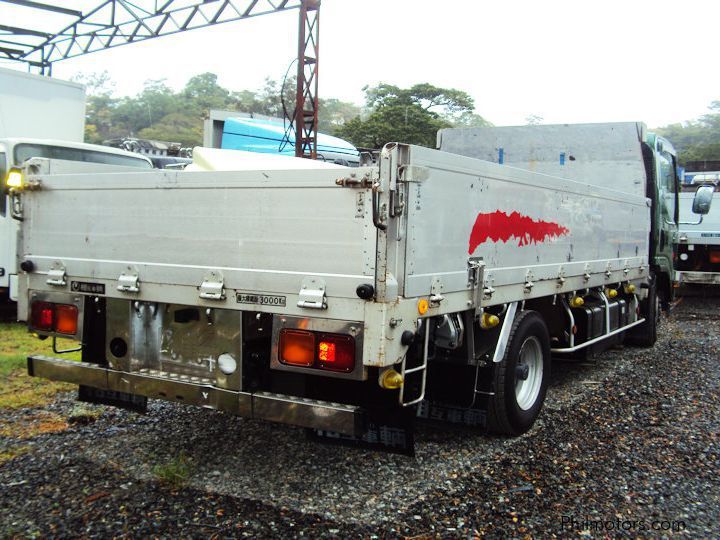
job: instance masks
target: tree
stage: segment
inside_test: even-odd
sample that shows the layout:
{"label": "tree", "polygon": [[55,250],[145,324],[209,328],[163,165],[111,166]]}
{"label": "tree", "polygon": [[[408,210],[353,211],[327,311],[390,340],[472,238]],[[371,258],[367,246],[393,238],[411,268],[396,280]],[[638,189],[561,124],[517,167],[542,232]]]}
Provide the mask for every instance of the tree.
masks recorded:
{"label": "tree", "polygon": [[436,134],[439,129],[452,126],[458,123],[462,125],[489,125],[483,118],[473,112],[474,104],[472,97],[463,91],[436,87],[427,83],[417,84],[406,90],[393,85],[382,83],[374,87],[365,87],[366,105],[370,112],[364,120],[360,115],[347,122],[336,131],[337,135],[348,139],[358,146],[362,147],[379,148],[388,142],[395,141],[434,147],[436,143]]}
{"label": "tree", "polygon": [[673,124],[656,129],[657,132],[670,140],[677,150],[680,163],[684,164],[690,161],[713,160],[720,160],[720,101],[713,101],[709,107],[710,113],[704,115],[697,119],[683,123]]}

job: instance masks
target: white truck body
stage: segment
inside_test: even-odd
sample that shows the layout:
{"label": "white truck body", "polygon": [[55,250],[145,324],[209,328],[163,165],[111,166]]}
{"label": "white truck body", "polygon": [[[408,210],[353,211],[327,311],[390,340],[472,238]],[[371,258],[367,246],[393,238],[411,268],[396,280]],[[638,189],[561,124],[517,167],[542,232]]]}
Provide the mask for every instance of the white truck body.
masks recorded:
{"label": "white truck body", "polygon": [[720,285],[720,195],[716,187],[709,213],[705,215],[699,224],[697,215],[692,212],[693,199],[695,194],[694,190],[680,193],[680,224],[676,244],[678,263],[678,268],[676,280],[682,284],[709,284]]}
{"label": "white truck body", "polygon": [[78,142],[82,142],[84,138],[85,110],[85,89],[83,85],[48,77],[25,73],[10,69],[0,68],[0,138],[12,137],[58,139]]}
{"label": "white truck body", "polygon": [[[389,144],[383,149],[378,165],[354,169],[276,156],[246,156],[195,149],[196,165],[184,171],[88,173],[69,163],[33,159],[28,166],[28,187],[18,195],[22,207],[18,259],[32,262],[32,270],[21,275],[20,316],[32,321],[36,302],[68,302],[87,315],[88,302],[104,302],[108,320],[97,365],[75,364],[58,359],[34,358],[30,370],[35,375],[87,384],[108,391],[168,399],[228,410],[239,414],[343,432],[357,432],[358,403],[278,392],[271,383],[255,388],[219,372],[220,356],[231,353],[245,367],[249,337],[238,338],[230,353],[224,344],[198,357],[173,341],[181,334],[174,324],[187,309],[199,310],[185,334],[201,333],[205,344],[224,343],[225,335],[248,331],[250,321],[263,320],[273,328],[268,361],[269,379],[285,372],[322,380],[324,376],[378,386],[375,377],[394,367],[407,379],[422,374],[418,395],[398,397],[403,406],[421,402],[425,392],[430,320],[452,326],[443,347],[456,350],[463,333],[471,333],[475,316],[494,309],[504,320],[491,360],[498,363],[503,357],[514,313],[537,302],[562,317],[552,349],[560,353],[579,347],[567,300],[581,291],[607,306],[605,336],[642,324],[637,308],[648,273],[650,210],[646,197],[416,146]],[[357,361],[351,372],[339,374],[280,364],[277,337],[287,328],[349,333],[357,347]],[[407,335],[424,334],[424,364],[409,367]],[[624,289],[628,292],[620,305],[609,301],[603,291]],[[625,321],[614,328],[610,323],[610,303],[621,310]],[[212,325],[222,317],[227,327],[212,337]],[[480,365],[479,355],[468,353],[471,365]],[[361,295],[360,286],[370,286],[371,296]]]}
{"label": "white truck body", "polygon": [[0,292],[7,291],[11,300],[17,300],[16,237],[20,222],[11,218],[11,203],[5,183],[6,176],[10,169],[21,167],[30,156],[41,156],[75,160],[85,164],[89,162],[103,170],[112,165],[131,165],[148,169],[152,168],[152,164],[148,158],[132,153],[112,148],[64,140],[29,138],[0,138],[0,206]]}

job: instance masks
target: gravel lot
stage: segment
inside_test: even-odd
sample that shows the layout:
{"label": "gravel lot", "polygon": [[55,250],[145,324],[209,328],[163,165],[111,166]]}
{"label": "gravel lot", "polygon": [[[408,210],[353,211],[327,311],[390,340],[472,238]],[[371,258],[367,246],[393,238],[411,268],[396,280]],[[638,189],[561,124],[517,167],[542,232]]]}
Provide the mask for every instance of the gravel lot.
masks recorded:
{"label": "gravel lot", "polygon": [[[299,429],[237,418],[210,411],[153,401],[147,417],[108,408],[85,406],[80,416],[72,394],[61,394],[45,410],[0,410],[0,425],[32,425],[47,415],[63,419],[77,416],[67,429],[18,440],[19,433],[0,432],[0,453],[21,445],[24,453],[0,465],[0,537],[24,536],[139,537],[358,537],[552,537],[663,536],[720,537],[720,357],[720,295],[703,290],[677,304],[670,319],[663,322],[660,340],[653,349],[618,348],[602,354],[591,364],[555,363],[551,390],[540,423],[529,433],[517,439],[494,438],[468,431],[419,426],[415,458],[308,441]],[[182,488],[158,481],[158,466],[181,462],[189,479]]]}

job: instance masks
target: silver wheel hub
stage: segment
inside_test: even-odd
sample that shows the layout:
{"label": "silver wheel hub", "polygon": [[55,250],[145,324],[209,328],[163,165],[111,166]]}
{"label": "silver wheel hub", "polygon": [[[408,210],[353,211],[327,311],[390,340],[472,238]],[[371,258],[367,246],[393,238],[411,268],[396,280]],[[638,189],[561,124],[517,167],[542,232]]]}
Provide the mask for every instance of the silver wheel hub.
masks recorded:
{"label": "silver wheel hub", "polygon": [[[516,372],[515,393],[518,406],[523,410],[529,410],[536,402],[539,396],[543,378],[543,355],[541,343],[538,338],[534,336],[530,336],[524,341],[519,354]],[[527,375],[524,377],[518,377],[518,374]]]}

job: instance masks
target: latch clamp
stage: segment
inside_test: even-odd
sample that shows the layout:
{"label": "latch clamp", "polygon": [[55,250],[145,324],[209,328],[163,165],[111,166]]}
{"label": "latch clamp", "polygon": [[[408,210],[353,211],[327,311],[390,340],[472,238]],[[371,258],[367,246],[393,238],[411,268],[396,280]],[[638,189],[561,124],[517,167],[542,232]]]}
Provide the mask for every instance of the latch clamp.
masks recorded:
{"label": "latch clamp", "polygon": [[200,286],[200,291],[199,296],[204,299],[211,300],[225,300],[224,280],[223,276],[217,272],[211,271],[205,275],[204,280]]}
{"label": "latch clamp", "polygon": [[301,308],[316,309],[327,309],[326,288],[325,281],[317,277],[305,277],[302,282],[297,306]]}
{"label": "latch clamp", "polygon": [[48,277],[46,281],[47,285],[58,286],[66,286],[66,270],[64,266],[56,261],[51,267],[47,274]]}
{"label": "latch clamp", "polygon": [[118,279],[118,283],[117,290],[122,292],[135,293],[139,292],[139,275],[136,273],[126,273],[122,272]]}

